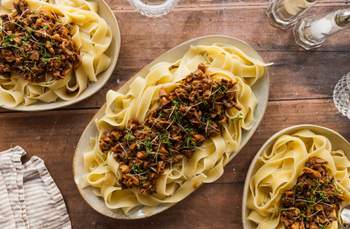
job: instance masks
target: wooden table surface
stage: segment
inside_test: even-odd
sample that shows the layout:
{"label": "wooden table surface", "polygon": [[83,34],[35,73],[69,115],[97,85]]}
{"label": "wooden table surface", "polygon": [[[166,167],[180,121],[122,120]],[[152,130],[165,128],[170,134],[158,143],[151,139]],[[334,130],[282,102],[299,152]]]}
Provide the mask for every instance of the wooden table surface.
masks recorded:
{"label": "wooden table surface", "polygon": [[[122,32],[122,46],[116,70],[106,86],[92,97],[78,104],[55,111],[29,113],[15,112],[0,109],[0,151],[19,144],[28,151],[28,156],[36,155],[44,159],[49,170],[64,196],[74,228],[90,229],[115,228],[127,229],[140,228],[182,228],[242,228],[241,211],[242,192],[246,172],[253,157],[264,142],[274,133],[285,127],[297,124],[308,123],[321,125],[334,129],[350,140],[350,121],[336,112],[331,96],[333,88],[342,75],[350,71],[350,29],[331,38],[324,47],[312,52],[306,52],[296,47],[291,31],[285,32],[270,26],[265,15],[267,0],[181,0],[176,8],[168,15],[160,18],[150,19],[137,14],[126,0],[108,0],[116,15]],[[226,168],[223,177],[213,184],[206,184],[186,199],[170,209],[149,219],[130,221],[113,220],[100,215],[90,208],[81,198],[73,181],[71,165],[74,151],[81,133],[94,114],[105,101],[105,93],[110,89],[116,89],[141,68],[163,52],[188,39],[208,34],[223,34],[233,36],[246,41],[256,48],[266,61],[277,63],[270,69],[271,83],[269,105],[263,120],[251,140]],[[308,14],[324,14],[328,11],[347,6],[345,0],[321,0]]]}

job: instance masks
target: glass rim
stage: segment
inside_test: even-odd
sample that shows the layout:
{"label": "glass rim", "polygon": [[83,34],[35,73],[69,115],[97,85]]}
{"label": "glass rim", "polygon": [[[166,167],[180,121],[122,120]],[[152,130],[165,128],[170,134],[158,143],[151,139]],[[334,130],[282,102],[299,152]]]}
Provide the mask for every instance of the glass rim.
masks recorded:
{"label": "glass rim", "polygon": [[[128,0],[138,11],[156,11],[160,10],[162,11],[166,11],[171,9],[177,4],[178,0],[164,0],[164,2],[160,4],[147,4],[145,3],[141,0]],[[150,12],[152,13],[154,12]]]}

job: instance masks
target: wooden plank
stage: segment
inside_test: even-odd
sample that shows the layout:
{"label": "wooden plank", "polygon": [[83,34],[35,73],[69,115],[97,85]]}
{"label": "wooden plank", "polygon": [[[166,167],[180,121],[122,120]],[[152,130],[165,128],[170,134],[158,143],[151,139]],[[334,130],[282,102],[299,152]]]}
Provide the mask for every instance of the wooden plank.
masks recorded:
{"label": "wooden plank", "polygon": [[[265,13],[267,5],[258,7],[243,7],[215,9],[217,8],[189,10],[174,11],[168,15],[158,18],[147,18],[133,11],[124,11],[114,10],[120,24],[123,41],[123,45],[127,45],[131,42],[140,42],[140,45],[135,47],[134,51],[143,56],[148,56],[150,49],[155,50],[162,48],[168,49],[174,46],[181,41],[191,38],[211,34],[223,34],[236,37],[246,41],[254,45],[259,50],[301,50],[295,43],[291,30],[283,31],[271,26]],[[317,50],[322,51],[349,51],[350,47],[346,39],[350,34],[350,30],[345,30],[329,39],[324,47]],[[307,15],[324,15],[328,12],[340,8],[340,6],[313,7]],[[343,8],[347,5],[342,4]]]}
{"label": "wooden plank", "polygon": [[[180,0],[174,9],[175,11],[188,10],[200,10],[204,8],[219,9],[226,8],[253,6],[262,6],[267,7],[268,2],[264,0],[246,0],[242,1],[238,0]],[[123,11],[134,11],[133,7],[127,1],[123,0],[106,0],[112,9]],[[342,5],[346,4],[346,0],[319,0],[316,5],[317,6],[332,5],[336,6],[337,5]]]}
{"label": "wooden plank", "polygon": [[176,229],[180,228],[211,229],[223,229],[232,228],[237,229],[242,228],[241,219],[241,193],[243,189],[243,183],[235,183],[233,184],[220,184],[206,185],[199,188],[196,193],[189,196],[186,200],[179,203],[165,212],[147,219],[137,220],[132,221],[114,220],[103,216],[96,213],[84,203],[79,205],[80,198],[76,198],[75,190],[69,193],[70,202],[68,202],[69,210],[74,229],[85,229],[89,228],[102,229],[113,229],[117,228],[126,229],[133,229],[137,228],[148,229]]}
{"label": "wooden plank", "polygon": [[18,144],[24,147],[30,155],[36,155],[44,159],[46,164],[64,196],[67,203],[74,228],[133,228],[137,227],[146,228],[172,228],[179,228],[185,225],[191,228],[210,228],[215,221],[215,228],[240,228],[240,211],[243,181],[251,160],[261,146],[272,134],[281,129],[295,124],[308,123],[323,125],[338,131],[350,140],[350,124],[347,119],[337,114],[331,100],[324,99],[322,100],[280,101],[270,102],[264,120],[248,144],[226,168],[223,177],[214,184],[205,185],[185,200],[173,208],[159,215],[146,220],[140,220],[131,222],[110,220],[96,213],[84,203],[78,193],[73,180],[71,164],[74,150],[81,133],[96,111],[96,109],[70,110],[30,113],[0,113],[0,151]]}

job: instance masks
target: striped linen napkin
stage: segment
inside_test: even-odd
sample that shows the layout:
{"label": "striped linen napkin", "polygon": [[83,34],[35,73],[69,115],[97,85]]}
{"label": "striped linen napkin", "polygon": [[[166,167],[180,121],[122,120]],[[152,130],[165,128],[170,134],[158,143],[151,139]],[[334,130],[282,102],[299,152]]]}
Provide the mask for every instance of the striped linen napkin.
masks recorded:
{"label": "striped linen napkin", "polygon": [[62,195],[50,175],[43,161],[34,155],[28,162],[22,164],[21,159],[26,153],[21,147],[17,146],[6,151],[0,152],[0,228],[9,229],[71,229],[71,224]]}

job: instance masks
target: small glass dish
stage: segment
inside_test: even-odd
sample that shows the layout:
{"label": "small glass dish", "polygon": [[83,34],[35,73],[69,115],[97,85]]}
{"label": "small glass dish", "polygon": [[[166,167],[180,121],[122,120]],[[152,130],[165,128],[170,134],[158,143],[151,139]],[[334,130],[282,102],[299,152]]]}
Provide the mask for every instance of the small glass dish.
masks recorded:
{"label": "small glass dish", "polygon": [[333,94],[333,100],[337,109],[339,110],[339,112],[345,116],[350,119],[350,71],[349,73],[345,75],[339,80],[334,89]]}
{"label": "small glass dish", "polygon": [[137,11],[143,15],[150,17],[159,17],[167,14],[174,8],[178,1],[179,0],[128,0],[129,2]]}

